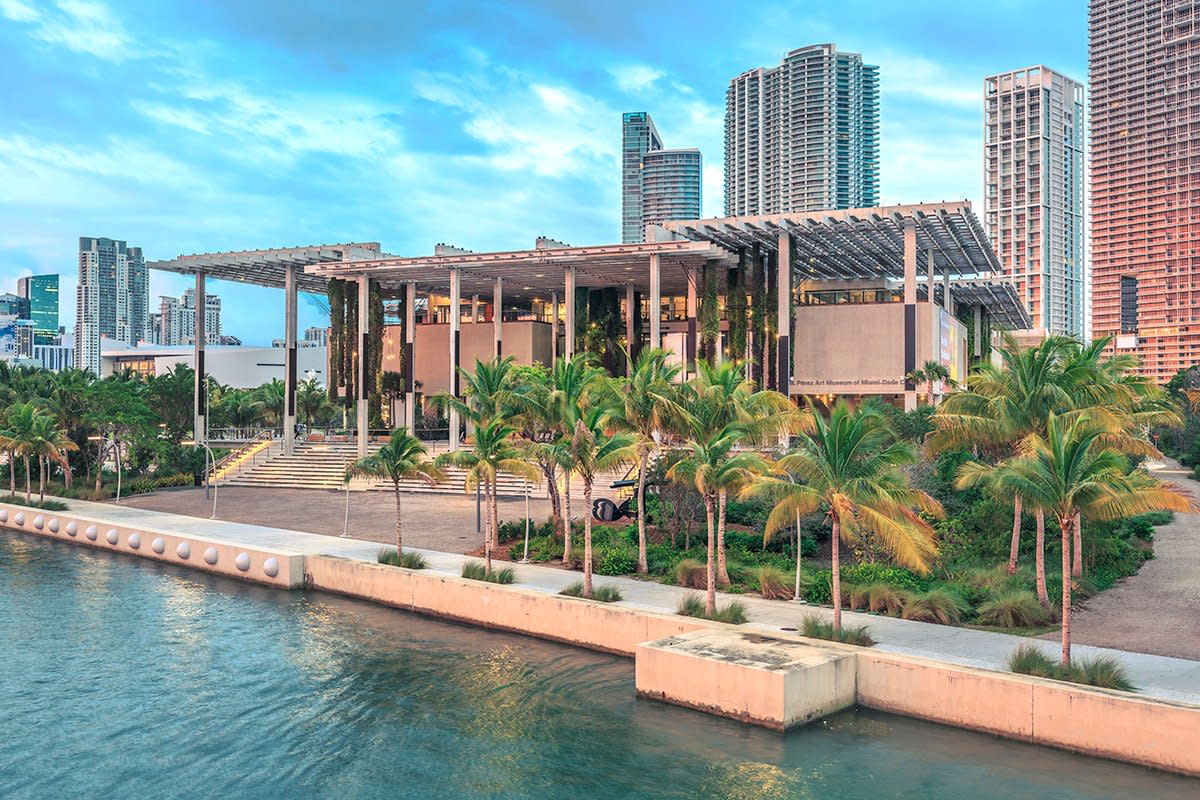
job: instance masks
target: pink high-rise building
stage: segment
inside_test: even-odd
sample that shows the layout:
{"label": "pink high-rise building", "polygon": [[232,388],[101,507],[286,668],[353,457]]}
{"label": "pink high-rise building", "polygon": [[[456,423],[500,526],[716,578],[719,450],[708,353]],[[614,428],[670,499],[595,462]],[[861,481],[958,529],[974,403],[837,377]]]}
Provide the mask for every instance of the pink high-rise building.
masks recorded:
{"label": "pink high-rise building", "polygon": [[1181,0],[1091,0],[1089,13],[1091,112],[1092,336],[1115,335],[1117,352],[1133,352],[1142,358],[1142,372],[1163,384],[1179,370],[1200,362],[1200,33],[1198,4]]}

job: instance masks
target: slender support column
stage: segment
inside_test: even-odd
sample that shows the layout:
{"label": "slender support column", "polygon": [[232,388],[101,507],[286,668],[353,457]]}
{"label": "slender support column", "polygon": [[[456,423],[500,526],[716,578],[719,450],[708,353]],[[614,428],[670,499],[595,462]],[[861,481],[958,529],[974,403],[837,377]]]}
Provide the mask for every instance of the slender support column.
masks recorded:
{"label": "slender support column", "polygon": [[[930,343],[929,360],[940,362],[941,344],[941,331],[940,318],[935,300],[935,290],[937,281],[935,260],[933,247],[926,250],[928,278],[927,276],[930,328]],[[931,391],[931,395],[928,399],[930,403],[935,403]]]}
{"label": "slender support column", "polygon": [[297,285],[294,265],[289,264],[285,268],[285,409],[283,424],[283,445],[285,454],[290,455],[294,452],[295,444],[297,376]]}
{"label": "slender support column", "polygon": [[479,309],[479,294],[473,294],[471,298],[471,312],[470,321],[472,324],[479,321],[478,313]]}
{"label": "slender support column", "polygon": [[551,297],[551,302],[552,364],[558,359],[559,313],[559,305],[557,292],[552,292]]}
{"label": "slender support column", "polygon": [[915,222],[910,218],[904,220],[903,241],[904,285],[904,327],[903,331],[904,353],[903,371],[904,393],[904,411],[916,410],[916,385],[909,378],[909,374],[916,369],[916,310],[917,290],[916,281],[918,256],[917,251]]}
{"label": "slender support column", "polygon": [[494,354],[496,358],[502,357],[503,353],[502,339],[503,337],[503,322],[502,318],[503,296],[503,281],[502,277],[495,277],[494,282],[493,311],[494,345]]}
{"label": "slender support column", "polygon": [[954,315],[954,303],[951,288],[951,279],[949,265],[949,263],[943,273],[943,306],[947,314]]}
{"label": "slender support column", "polygon": [[982,305],[977,305],[974,307],[973,320],[974,325],[973,344],[973,356],[978,359],[982,357],[983,351],[981,338],[982,336]]}
{"label": "slender support column", "polygon": [[194,441],[206,443],[207,428],[206,423],[207,388],[205,366],[205,308],[206,304],[205,273],[197,272],[195,276],[194,361],[195,382],[194,387]]}
{"label": "slender support column", "polygon": [[695,375],[698,371],[696,365],[698,350],[698,344],[697,340],[698,330],[697,318],[698,312],[698,272],[694,269],[687,269],[686,274],[686,340],[685,349],[686,353],[685,362],[685,369],[691,375]]}
{"label": "slender support column", "polygon": [[368,385],[370,375],[369,360],[369,320],[370,314],[369,279],[363,276],[358,278],[358,330],[357,387],[358,391],[357,406],[357,453],[360,458],[367,456],[369,436]]}
{"label": "slender support column", "polygon": [[564,293],[565,311],[565,332],[564,355],[569,360],[575,355],[575,329],[576,323],[575,319],[576,303],[576,272],[574,266],[568,266],[565,273],[565,289]]}
{"label": "slender support column", "polygon": [[632,375],[636,350],[636,340],[638,333],[639,311],[635,306],[635,296],[633,282],[626,283],[626,336],[627,358],[627,377]]}
{"label": "slender support column", "polygon": [[410,282],[405,285],[405,318],[404,331],[405,335],[404,354],[405,378],[405,425],[411,434],[415,426],[415,355],[414,348],[416,315],[415,311],[416,295],[416,284]]}
{"label": "slender support column", "polygon": [[790,397],[791,331],[791,276],[790,233],[780,232],[778,240],[777,275],[777,359],[777,390]]}
{"label": "slender support column", "polygon": [[[452,267],[450,271],[449,356],[449,391],[454,397],[459,397],[459,377],[458,373],[460,346],[459,340],[461,315],[461,297],[460,274],[457,267]],[[459,450],[459,427],[460,423],[458,411],[451,408],[448,414],[449,420],[449,450],[454,451]]]}
{"label": "slender support column", "polygon": [[649,347],[656,348],[661,348],[662,344],[661,337],[661,283],[660,260],[659,254],[655,253],[650,255],[650,294],[648,302],[649,331]]}

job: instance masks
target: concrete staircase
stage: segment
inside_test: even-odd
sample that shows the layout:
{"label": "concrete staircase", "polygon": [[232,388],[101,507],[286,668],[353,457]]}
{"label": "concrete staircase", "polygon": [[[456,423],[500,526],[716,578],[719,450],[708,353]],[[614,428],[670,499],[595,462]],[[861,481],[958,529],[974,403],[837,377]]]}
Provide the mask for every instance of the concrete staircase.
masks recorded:
{"label": "concrete staircase", "polygon": [[[259,454],[257,463],[243,468],[223,481],[221,485],[307,489],[344,489],[343,478],[346,468],[358,455],[353,442],[298,442],[293,455],[283,455],[281,445]],[[444,469],[446,479],[433,486],[417,478],[403,481],[400,487],[407,492],[463,494],[466,476],[465,470],[451,467]],[[497,480],[499,496],[523,497],[526,491],[525,482],[517,477],[501,474]],[[351,483],[351,491],[390,491],[392,487],[389,481],[357,480]],[[605,476],[597,481],[595,496],[610,496],[609,483],[622,475]],[[545,487],[535,483],[530,490],[531,496],[541,498],[548,496]],[[572,483],[572,498],[582,500],[582,488],[577,480]],[[371,443],[369,453],[377,451],[381,443]]]}

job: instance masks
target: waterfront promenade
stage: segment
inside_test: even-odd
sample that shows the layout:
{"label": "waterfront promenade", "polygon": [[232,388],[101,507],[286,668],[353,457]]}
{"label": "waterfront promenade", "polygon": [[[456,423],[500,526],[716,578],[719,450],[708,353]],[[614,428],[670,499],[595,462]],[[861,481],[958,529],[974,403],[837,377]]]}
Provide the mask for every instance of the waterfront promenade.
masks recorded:
{"label": "waterfront promenade", "polygon": [[[246,545],[292,551],[308,555],[324,555],[376,563],[380,543],[218,520],[211,520],[125,506],[66,500],[72,512],[130,527],[141,527]],[[845,614],[847,624],[867,624],[879,650],[928,658],[959,665],[1005,671],[1007,658],[1019,644],[1032,640],[1010,635],[849,612]],[[1143,696],[1200,705],[1200,661],[1128,652],[1105,648],[1076,646],[1076,657],[1106,655],[1120,659]],[[831,610],[748,596],[721,595],[720,603],[736,598],[746,605],[751,621],[746,628],[777,632],[782,628],[796,628],[807,613],[829,617]],[[596,577],[597,585],[617,585],[625,598],[620,605],[646,611],[673,614],[682,597],[694,591],[647,581],[625,578]],[[547,566],[514,564],[517,586],[552,594],[580,579],[580,573]],[[428,573],[459,576],[466,555],[419,549],[429,564]],[[1057,642],[1037,642],[1051,657],[1057,655]]]}

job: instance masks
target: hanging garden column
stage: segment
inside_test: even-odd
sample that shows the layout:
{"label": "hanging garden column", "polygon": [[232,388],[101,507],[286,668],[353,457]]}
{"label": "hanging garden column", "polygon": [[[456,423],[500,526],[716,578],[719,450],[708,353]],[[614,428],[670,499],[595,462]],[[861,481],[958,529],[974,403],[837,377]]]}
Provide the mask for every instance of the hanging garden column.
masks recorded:
{"label": "hanging garden column", "polygon": [[[449,392],[457,398],[459,394],[459,377],[458,372],[460,348],[459,344],[461,313],[461,290],[459,269],[453,266],[450,271],[449,356]],[[459,450],[459,412],[451,407],[448,414],[449,420],[449,450],[454,451]]]}
{"label": "hanging garden column", "polygon": [[285,406],[283,425],[283,446],[285,455],[293,455],[295,446],[297,373],[297,297],[296,268],[294,264],[288,264],[285,268]]}
{"label": "hanging garden column", "polygon": [[368,354],[369,344],[369,328],[370,308],[369,279],[361,275],[358,279],[358,332],[357,387],[358,391],[357,408],[357,450],[359,458],[367,456],[369,436],[369,402],[368,381],[370,370]]}
{"label": "hanging garden column", "polygon": [[405,285],[406,296],[405,305],[405,322],[404,327],[405,337],[404,354],[405,376],[405,425],[411,434],[415,428],[415,354],[414,349],[416,313],[415,315],[416,284],[411,282]]}

